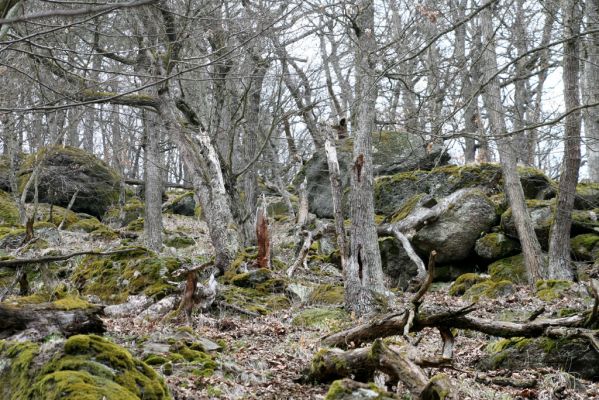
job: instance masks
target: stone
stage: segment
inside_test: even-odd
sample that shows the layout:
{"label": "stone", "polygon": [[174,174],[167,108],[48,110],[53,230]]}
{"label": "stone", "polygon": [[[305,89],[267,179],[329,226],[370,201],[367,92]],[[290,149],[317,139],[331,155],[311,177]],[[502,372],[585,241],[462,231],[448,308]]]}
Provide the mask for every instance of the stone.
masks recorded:
{"label": "stone", "polygon": [[482,192],[474,191],[463,198],[461,203],[448,210],[432,223],[421,228],[412,239],[413,246],[422,254],[428,255],[432,250],[437,250],[437,263],[443,263],[460,260],[467,258],[473,249],[478,238],[492,228],[496,221],[496,211],[492,202]]}
{"label": "stone", "polygon": [[476,241],[475,246],[475,251],[477,255],[483,258],[491,260],[495,260],[508,257],[517,254],[520,250],[520,246],[518,242],[511,239],[501,232],[494,232],[485,235]]}
{"label": "stone", "polygon": [[[67,146],[55,146],[44,148],[34,154],[28,156],[23,160],[22,170],[28,170],[34,167],[39,160],[43,160],[43,166],[40,170],[38,187],[39,195],[39,201],[66,207],[69,203],[74,193],[78,192],[76,199],[72,207],[73,211],[87,213],[99,218],[114,204],[118,202],[121,179],[118,172],[93,155],[81,149]],[[31,173],[20,175],[19,182],[19,189],[23,188],[31,175]],[[34,195],[29,192],[29,199]]]}
{"label": "stone", "polygon": [[104,309],[104,313],[109,317],[118,318],[134,315],[137,315],[143,311],[152,304],[152,300],[148,297],[144,295],[130,295],[125,303],[106,306]]}

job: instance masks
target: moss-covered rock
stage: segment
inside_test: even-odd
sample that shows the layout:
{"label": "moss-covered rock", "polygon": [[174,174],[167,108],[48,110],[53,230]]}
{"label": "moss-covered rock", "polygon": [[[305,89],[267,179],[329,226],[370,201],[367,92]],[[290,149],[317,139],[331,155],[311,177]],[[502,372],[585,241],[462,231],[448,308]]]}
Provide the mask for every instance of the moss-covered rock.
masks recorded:
{"label": "moss-covered rock", "polygon": [[599,183],[593,182],[588,182],[584,183],[580,183],[577,185],[576,192],[574,207],[580,210],[591,210],[599,207]]}
{"label": "moss-covered rock", "polygon": [[166,203],[163,208],[163,212],[182,215],[187,216],[192,216],[196,215],[196,203],[193,192],[189,191],[176,196],[171,200]]}
{"label": "moss-covered rock", "polygon": [[535,283],[536,287],[536,296],[542,300],[547,301],[551,301],[563,297],[564,293],[571,287],[572,283],[571,281],[559,280],[540,280]]}
{"label": "moss-covered rock", "polygon": [[83,219],[76,222],[69,226],[68,230],[75,232],[84,232],[91,233],[93,237],[107,239],[115,239],[119,237],[117,232],[109,228],[105,225],[101,223],[98,219],[94,218],[90,218],[86,219]]}
{"label": "moss-covered rock", "polygon": [[126,253],[118,254],[106,257],[85,256],[77,265],[71,278],[72,282],[79,288],[84,295],[95,295],[104,301],[112,303],[119,303],[125,301],[130,294],[142,294],[159,299],[173,292],[176,288],[172,283],[171,273],[180,266],[181,261],[172,257],[158,257],[150,251],[141,249]]}
{"label": "moss-covered rock", "polygon": [[98,336],[92,335],[77,335],[71,337],[64,342],[42,347],[32,342],[14,342],[0,341],[0,377],[0,395],[3,399],[12,400],[39,399],[52,400],[165,400],[171,398],[164,382],[151,367],[136,359],[126,350]]}
{"label": "moss-covered rock", "polygon": [[499,260],[489,265],[488,270],[492,280],[497,281],[508,280],[517,284],[524,284],[528,282],[528,276],[524,262],[523,254],[521,254],[510,257]]}
{"label": "moss-covered rock", "polygon": [[[436,197],[444,197],[451,193],[463,188],[478,187],[486,188],[501,193],[503,184],[501,168],[499,164],[483,163],[484,164],[459,166],[449,165],[435,168],[430,171],[412,171],[376,178],[374,191],[375,195],[375,213],[390,215],[410,198],[421,193],[432,195]],[[539,170],[528,167],[519,167],[519,173],[526,197],[534,199],[543,191],[550,187],[551,181]]]}
{"label": "moss-covered rock", "polygon": [[381,389],[373,383],[365,384],[359,383],[355,381],[347,379],[343,379],[339,380],[335,380],[330,386],[324,400],[397,400],[405,398]]}
{"label": "moss-covered rock", "polygon": [[296,326],[308,327],[326,329],[331,329],[340,327],[343,324],[349,322],[349,314],[342,309],[336,308],[314,308],[305,310],[300,313],[293,319],[292,324]]}
{"label": "moss-covered rock", "polygon": [[117,205],[111,207],[104,215],[102,219],[103,223],[114,228],[120,228],[126,226],[139,218],[144,218],[145,206],[139,197],[134,196],[128,199],[122,207]]}
{"label": "moss-covered rock", "polygon": [[228,304],[259,314],[264,315],[290,307],[290,302],[284,295],[277,293],[270,293],[263,290],[251,288],[243,288],[235,286],[222,286],[218,292],[219,299]]}
{"label": "moss-covered rock", "polygon": [[487,232],[495,225],[497,217],[495,207],[482,191],[474,189],[463,196],[460,202],[440,215],[434,222],[425,225],[413,236],[412,243],[421,254],[428,254],[433,250],[437,251],[437,262],[441,263],[462,260],[468,257],[481,233]]}
{"label": "moss-covered rock", "polygon": [[256,288],[257,285],[262,284],[269,280],[272,276],[270,270],[262,268],[262,269],[253,270],[243,273],[232,276],[230,279],[231,284],[239,287],[246,288]]}
{"label": "moss-covered rock", "polygon": [[65,208],[55,205],[43,203],[38,204],[36,217],[38,221],[43,222],[47,222],[51,223],[56,226],[58,226],[64,221],[63,228],[68,228],[72,225],[76,223],[80,220],[79,216],[74,212]]}
{"label": "moss-covered rock", "polygon": [[17,206],[10,194],[0,190],[0,225],[14,225],[19,224],[19,215]]}
{"label": "moss-covered rock", "polygon": [[599,234],[584,234],[573,237],[570,242],[571,244],[571,252],[573,257],[577,260],[592,261],[599,258]]}
{"label": "moss-covered rock", "polygon": [[458,296],[462,295],[470,288],[474,285],[482,282],[488,279],[476,273],[468,273],[462,275],[458,277],[454,283],[450,286],[449,290],[449,294],[453,296]]}
{"label": "moss-covered rock", "polygon": [[[111,205],[117,202],[119,194],[120,178],[117,172],[101,160],[83,150],[72,147],[53,146],[44,148],[34,154],[29,155],[23,162],[22,169],[26,171],[33,168],[41,162],[43,165],[38,176],[39,182],[39,201],[65,206],[69,203],[74,193],[78,193],[72,208],[75,211],[88,213],[99,218],[106,212]],[[20,189],[22,189],[30,176],[29,172],[21,176],[19,182]]]}
{"label": "moss-covered rock", "polygon": [[473,301],[478,301],[481,297],[492,298],[496,298],[505,296],[514,293],[515,288],[512,282],[508,280],[495,281],[489,279],[475,284],[465,291],[464,297]]}
{"label": "moss-covered rock", "polygon": [[197,243],[195,241],[193,238],[180,234],[174,234],[166,237],[164,241],[165,245],[179,249],[180,248],[184,248],[189,247]]}
{"label": "moss-covered rock", "polygon": [[599,379],[599,354],[595,351],[589,351],[589,346],[587,341],[579,339],[553,339],[545,337],[539,338],[520,338],[502,339],[487,346],[488,357],[482,359],[478,366],[483,369],[506,369],[514,371],[519,371],[525,369],[544,368],[548,367],[569,372],[586,379],[595,380]]}
{"label": "moss-covered rock", "polygon": [[476,254],[485,259],[495,260],[508,257],[518,253],[520,249],[520,246],[518,242],[509,238],[504,234],[500,232],[494,232],[485,235],[476,241],[475,248]]}
{"label": "moss-covered rock", "polygon": [[137,218],[137,219],[131,222],[127,225],[125,229],[127,230],[134,231],[142,231],[144,228],[144,218]]}
{"label": "moss-covered rock", "polygon": [[309,297],[309,302],[312,304],[335,305],[343,304],[344,300],[344,290],[343,286],[328,284],[321,284],[316,287],[311,293]]}

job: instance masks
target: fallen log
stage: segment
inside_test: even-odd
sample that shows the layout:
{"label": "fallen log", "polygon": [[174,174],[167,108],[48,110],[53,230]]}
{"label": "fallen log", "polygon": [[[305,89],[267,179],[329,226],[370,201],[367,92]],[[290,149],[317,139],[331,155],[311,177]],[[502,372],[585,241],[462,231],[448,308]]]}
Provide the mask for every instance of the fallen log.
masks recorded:
{"label": "fallen log", "polygon": [[[537,319],[532,321],[518,322],[500,321],[474,317],[467,315],[476,309],[471,305],[460,309],[447,311],[427,310],[421,311],[415,316],[409,332],[417,332],[426,327],[453,328],[473,330],[493,336],[508,338],[513,337],[529,337],[548,336],[550,328],[568,328],[583,327],[588,318],[585,313],[575,315],[567,317],[552,319]],[[329,346],[341,347],[356,346],[379,338],[404,334],[404,329],[408,321],[408,312],[399,312],[401,313],[388,314],[382,317],[346,330],[322,338],[322,344]]]}
{"label": "fallen log", "polygon": [[83,251],[60,255],[48,256],[36,258],[9,259],[0,261],[0,268],[4,267],[9,268],[16,268],[18,267],[32,264],[47,263],[58,261],[63,261],[77,256],[86,255],[91,255],[102,256],[119,254],[142,250],[142,247],[132,247],[130,248],[121,249],[110,251]]}
{"label": "fallen log", "polygon": [[449,399],[451,390],[448,380],[439,374],[429,380],[423,370],[417,365],[415,361],[409,358],[408,353],[401,348],[397,351],[386,345],[378,338],[371,346],[352,350],[344,351],[337,349],[322,349],[314,356],[308,375],[310,380],[318,382],[330,382],[337,379],[351,377],[358,381],[367,382],[372,380],[376,369],[390,376],[391,385],[401,381],[409,391],[420,399],[437,399],[442,398]]}
{"label": "fallen log", "polygon": [[43,337],[49,334],[58,332],[68,337],[76,334],[91,333],[102,333],[106,330],[100,316],[104,313],[101,307],[91,307],[68,310],[57,309],[53,303],[43,303],[32,305],[24,305],[16,307],[0,304],[0,340],[26,330],[32,330],[38,337]]}

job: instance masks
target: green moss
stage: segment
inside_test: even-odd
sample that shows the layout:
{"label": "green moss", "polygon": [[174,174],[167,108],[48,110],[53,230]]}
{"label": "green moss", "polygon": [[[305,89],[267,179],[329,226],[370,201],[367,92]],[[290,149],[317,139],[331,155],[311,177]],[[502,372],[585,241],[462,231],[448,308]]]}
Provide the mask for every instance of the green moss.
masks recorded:
{"label": "green moss", "polygon": [[542,300],[547,301],[551,301],[563,297],[564,292],[566,292],[571,286],[573,282],[562,280],[541,280],[536,282],[536,296]]}
{"label": "green moss", "polygon": [[343,286],[328,284],[321,284],[316,287],[312,292],[309,297],[309,301],[311,304],[315,304],[334,305],[343,304],[344,300],[344,290]]}
{"label": "green moss", "polygon": [[180,266],[181,261],[172,257],[158,257],[144,249],[105,257],[87,256],[83,258],[77,266],[71,278],[72,282],[86,295],[97,295],[104,301],[116,303],[124,301],[131,294],[143,294],[159,299],[171,293],[176,289],[172,283],[170,274]]}
{"label": "green moss", "polygon": [[528,282],[528,276],[524,262],[523,254],[521,254],[510,257],[499,260],[489,265],[488,270],[492,280],[497,281],[508,280],[518,284],[524,284]]}
{"label": "green moss", "polygon": [[0,190],[0,224],[13,225],[19,224],[19,215],[17,206],[10,194]]}
{"label": "green moss", "polygon": [[412,212],[424,195],[425,194],[416,194],[404,202],[401,206],[391,217],[391,223],[399,222],[404,219]]}
{"label": "green moss", "polygon": [[286,296],[282,295],[278,295],[276,296],[272,296],[267,299],[265,303],[266,308],[269,310],[273,311],[277,311],[287,309],[291,307],[291,304],[289,300]]}
{"label": "green moss", "polygon": [[167,358],[163,356],[154,354],[149,354],[144,360],[145,363],[149,365],[160,365],[164,364],[168,362]]}
{"label": "green moss", "polygon": [[451,286],[449,289],[449,294],[453,296],[459,296],[464,294],[469,288],[478,283],[485,281],[487,279],[475,273],[465,273],[467,274],[460,275]]}
{"label": "green moss", "polygon": [[184,359],[192,364],[201,367],[194,370],[199,371],[198,376],[211,376],[217,367],[216,363],[210,355],[204,352],[202,346],[197,343],[196,344],[188,345],[182,341],[177,341],[171,345],[170,350],[173,353],[180,354]]}
{"label": "green moss", "polygon": [[300,313],[293,319],[292,323],[294,326],[298,326],[329,329],[338,326],[342,323],[347,322],[349,315],[343,309],[322,308],[306,309]]}
{"label": "green moss", "polygon": [[515,241],[509,238],[505,234],[498,232],[494,232],[485,235],[481,238],[477,240],[475,248],[478,255],[488,259],[496,259],[510,256],[519,251],[519,244]]}
{"label": "green moss", "polygon": [[256,288],[256,286],[265,282],[271,279],[271,272],[267,269],[263,268],[261,269],[255,270],[248,272],[235,275],[230,278],[230,281],[233,285],[244,288]]}
{"label": "green moss", "polygon": [[[95,335],[76,335],[68,339],[64,344],[64,352],[58,351],[53,358],[41,357],[42,362],[34,361],[39,351],[38,345],[27,342],[0,347],[0,352],[10,360],[10,372],[0,371],[0,386],[5,399],[22,400],[36,398],[51,400],[101,400],[134,400],[142,398],[152,400],[171,399],[164,383],[149,366],[135,359],[126,350]],[[16,376],[12,371],[17,369],[21,372]]]}
{"label": "green moss", "polygon": [[71,225],[67,230],[74,231],[81,231],[91,233],[93,237],[99,238],[110,239],[114,239],[118,238],[118,233],[107,227],[103,224],[96,218],[89,218],[87,219],[83,219]]}
{"label": "green moss", "polygon": [[131,222],[126,226],[126,230],[135,231],[142,231],[144,228],[144,218],[137,218],[137,219]]}
{"label": "green moss", "polygon": [[194,239],[189,237],[178,235],[167,238],[164,242],[166,244],[165,245],[179,249],[179,248],[183,248],[191,246],[195,244],[196,243]]}
{"label": "green moss", "polygon": [[513,292],[514,288],[513,283],[508,280],[497,281],[489,280],[485,280],[472,286],[464,293],[464,297],[472,300],[473,301],[479,301],[480,297],[492,298],[496,298],[504,295]]}
{"label": "green moss", "polygon": [[79,218],[76,213],[71,210],[55,205],[51,205],[43,203],[38,205],[37,218],[44,222],[48,222],[58,226],[64,221],[63,226],[66,230],[79,221]]}
{"label": "green moss", "polygon": [[52,303],[55,308],[62,310],[83,309],[88,308],[93,306],[84,299],[69,295],[57,300]]}
{"label": "green moss", "polygon": [[570,240],[571,246],[571,250],[572,254],[576,259],[580,260],[584,260],[591,261],[599,257],[599,235],[597,234],[590,233],[576,236]]}

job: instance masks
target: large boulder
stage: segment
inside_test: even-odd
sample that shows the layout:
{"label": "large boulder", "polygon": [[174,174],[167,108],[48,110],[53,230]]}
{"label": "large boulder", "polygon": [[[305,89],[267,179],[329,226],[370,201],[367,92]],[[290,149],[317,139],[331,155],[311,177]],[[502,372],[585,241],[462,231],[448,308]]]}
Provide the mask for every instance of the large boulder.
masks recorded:
{"label": "large boulder", "polygon": [[[430,171],[419,170],[400,173],[389,176],[383,176],[376,179],[374,188],[375,204],[375,212],[379,214],[390,215],[403,206],[406,201],[418,194],[426,194],[438,197],[444,197],[460,189],[479,187],[491,192],[498,193],[503,190],[502,170],[499,164],[489,163],[461,166],[449,165],[435,168]],[[528,167],[518,167],[520,178],[526,197],[532,199],[549,196],[552,192],[548,191],[551,187],[551,181],[539,170]]]}
{"label": "large boulder", "polygon": [[506,369],[514,371],[520,371],[525,369],[542,368],[549,367],[571,373],[582,378],[596,381],[599,380],[599,353],[593,350],[588,341],[580,339],[554,339],[545,337],[537,338],[519,338],[502,339],[489,345],[487,349],[489,356],[480,361],[479,366],[483,369]]}
{"label": "large boulder", "polygon": [[497,218],[495,206],[483,192],[474,190],[462,198],[461,202],[440,215],[436,221],[421,228],[412,239],[412,243],[420,253],[428,254],[433,250],[437,250],[437,262],[442,263],[460,260],[467,258],[473,249],[477,239],[493,227]]}
{"label": "large boulder", "polygon": [[14,399],[32,399],[61,400],[90,399],[120,400],[131,399],[167,400],[172,398],[162,378],[147,364],[135,358],[125,349],[99,336],[93,335],[76,335],[64,340],[54,340],[40,345],[33,342],[0,341],[0,398],[9,400]]}
{"label": "large boulder", "polygon": [[[527,200],[526,204],[528,212],[532,220],[534,229],[538,239],[543,248],[547,249],[548,245],[550,229],[554,219],[555,207],[555,200]],[[599,209],[591,210],[573,210],[572,215],[572,223],[571,234],[574,235],[586,233],[594,233],[599,232],[599,222],[598,217],[599,213]],[[509,236],[517,239],[518,236],[511,208],[502,214],[501,219],[501,226],[503,231]]]}
{"label": "large boulder", "polygon": [[[378,132],[372,134],[373,170],[375,176],[387,175],[416,169],[421,170],[430,169],[437,165],[443,165],[449,161],[449,155],[434,147],[433,151],[427,151],[425,144],[420,137],[399,132]],[[314,153],[311,159],[307,161],[295,180],[296,187],[305,177],[307,181],[307,188],[310,211],[319,217],[326,218],[333,218],[333,213],[327,160],[324,150]],[[348,138],[340,141],[337,147],[337,153],[341,174],[341,183],[344,190],[349,188],[350,176],[348,172],[352,157],[352,139]]]}
{"label": "large boulder", "polygon": [[[39,175],[39,201],[67,207],[74,193],[78,192],[75,202],[72,207],[74,211],[87,213],[100,218],[111,205],[118,201],[120,180],[118,173],[101,160],[81,149],[70,147],[53,146],[45,148],[25,158],[21,169],[27,171],[32,169],[41,162],[42,166]],[[30,177],[31,173],[20,176],[19,187],[23,188]]]}
{"label": "large boulder", "polygon": [[475,247],[475,251],[477,255],[483,258],[491,260],[495,260],[511,256],[516,254],[520,251],[520,246],[518,242],[508,237],[504,234],[500,232],[495,232],[485,235],[476,241]]}
{"label": "large boulder", "polygon": [[379,239],[379,247],[381,255],[382,265],[383,271],[390,287],[398,287],[404,290],[408,288],[411,279],[416,277],[418,271],[416,265],[409,257],[400,242],[393,237],[384,237]]}
{"label": "large boulder", "polygon": [[172,199],[166,202],[163,206],[163,212],[187,216],[194,216],[196,213],[196,203],[193,192],[189,191],[176,196]]}
{"label": "large boulder", "polygon": [[592,209],[599,208],[599,183],[586,182],[578,184],[576,189],[575,204],[576,209],[584,210],[588,210]]}

